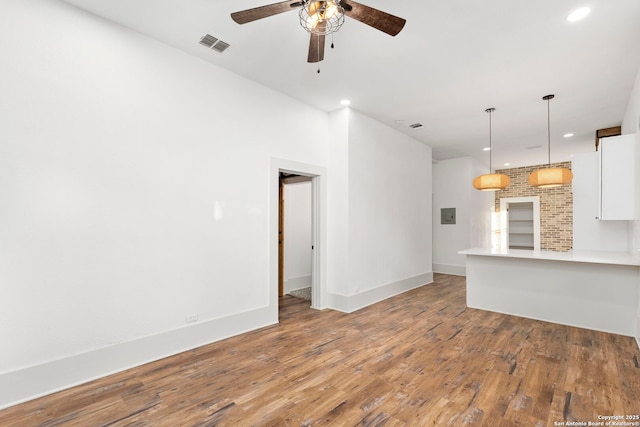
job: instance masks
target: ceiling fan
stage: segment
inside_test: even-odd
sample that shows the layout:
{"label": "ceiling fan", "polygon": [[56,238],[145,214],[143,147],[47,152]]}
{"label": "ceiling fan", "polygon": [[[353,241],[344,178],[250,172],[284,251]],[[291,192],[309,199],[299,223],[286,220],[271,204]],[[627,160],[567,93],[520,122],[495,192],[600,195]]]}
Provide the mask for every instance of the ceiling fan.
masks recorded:
{"label": "ceiling fan", "polygon": [[311,34],[308,56],[308,63],[321,62],[324,57],[325,36],[337,31],[343,24],[345,15],[390,35],[395,36],[401,31],[405,24],[406,20],[371,7],[356,2],[352,0],[306,0],[294,1],[288,0],[272,4],[236,12],[231,14],[232,19],[239,24],[244,24],[291,10],[300,8],[299,13],[301,26]]}

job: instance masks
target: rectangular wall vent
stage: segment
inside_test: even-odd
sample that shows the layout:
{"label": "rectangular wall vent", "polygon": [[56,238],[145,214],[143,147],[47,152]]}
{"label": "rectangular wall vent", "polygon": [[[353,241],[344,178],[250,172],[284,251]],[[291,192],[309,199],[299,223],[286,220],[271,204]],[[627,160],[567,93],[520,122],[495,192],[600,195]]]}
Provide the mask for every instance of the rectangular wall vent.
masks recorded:
{"label": "rectangular wall vent", "polygon": [[209,34],[205,34],[207,35],[202,36],[198,43],[204,46],[220,53],[224,52],[230,45]]}

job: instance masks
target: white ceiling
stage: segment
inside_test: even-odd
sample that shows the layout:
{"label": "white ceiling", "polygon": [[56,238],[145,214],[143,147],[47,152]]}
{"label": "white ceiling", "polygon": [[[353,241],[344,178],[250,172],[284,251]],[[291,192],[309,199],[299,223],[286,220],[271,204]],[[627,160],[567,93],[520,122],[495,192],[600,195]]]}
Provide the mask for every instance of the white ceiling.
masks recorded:
{"label": "white ceiling", "polygon": [[[481,149],[488,145],[489,129],[487,107],[493,107],[493,166],[499,168],[507,161],[512,167],[547,162],[547,104],[541,97],[549,93],[557,96],[551,102],[551,161],[569,160],[572,154],[593,150],[595,130],[620,124],[640,65],[640,0],[436,0],[358,0],[362,3],[407,19],[403,31],[394,38],[347,17],[343,28],[334,36],[335,50],[328,47],[318,75],[317,64],[306,63],[309,34],[300,27],[296,10],[243,25],[233,23],[229,13],[276,2],[272,0],[65,0],[75,5],[328,112],[341,108],[340,99],[351,99],[351,108],[403,132],[432,147],[435,160],[470,155],[488,164],[488,154]],[[232,45],[222,55],[200,45],[197,41],[208,33]],[[592,12],[583,20],[572,24],[565,19],[569,13],[580,6],[589,6]],[[418,122],[424,126],[412,130],[409,125]],[[568,131],[576,135],[571,138],[562,138]]]}

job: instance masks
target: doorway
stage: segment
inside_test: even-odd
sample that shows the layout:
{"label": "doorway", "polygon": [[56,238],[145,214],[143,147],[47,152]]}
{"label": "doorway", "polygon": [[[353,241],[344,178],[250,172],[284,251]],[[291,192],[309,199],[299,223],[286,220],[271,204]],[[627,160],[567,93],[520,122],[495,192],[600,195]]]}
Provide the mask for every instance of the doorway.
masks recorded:
{"label": "doorway", "polygon": [[[326,241],[327,219],[326,201],[327,195],[326,168],[299,162],[276,158],[270,158],[270,205],[269,272],[269,302],[271,321],[278,322],[279,314],[279,258],[278,254],[279,238],[279,210],[280,204],[279,189],[280,173],[304,176],[311,179],[311,309],[325,309],[327,304],[326,287]],[[286,243],[286,229],[284,239]]]}
{"label": "doorway", "polygon": [[313,249],[312,234],[312,177],[280,171],[279,176],[278,243],[278,298],[287,295],[307,301],[311,306],[312,292],[312,253]]}

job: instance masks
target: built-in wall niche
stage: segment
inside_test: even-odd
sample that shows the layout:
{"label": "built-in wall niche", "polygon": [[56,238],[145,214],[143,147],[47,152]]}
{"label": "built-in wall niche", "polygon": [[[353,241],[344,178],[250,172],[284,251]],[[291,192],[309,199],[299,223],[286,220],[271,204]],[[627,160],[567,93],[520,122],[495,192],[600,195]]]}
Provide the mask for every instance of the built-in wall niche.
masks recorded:
{"label": "built-in wall niche", "polygon": [[540,201],[538,196],[530,197],[504,198],[500,200],[502,225],[501,244],[502,248],[517,249],[540,250]]}

